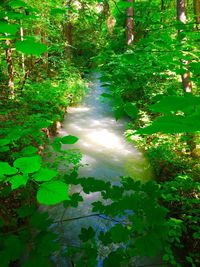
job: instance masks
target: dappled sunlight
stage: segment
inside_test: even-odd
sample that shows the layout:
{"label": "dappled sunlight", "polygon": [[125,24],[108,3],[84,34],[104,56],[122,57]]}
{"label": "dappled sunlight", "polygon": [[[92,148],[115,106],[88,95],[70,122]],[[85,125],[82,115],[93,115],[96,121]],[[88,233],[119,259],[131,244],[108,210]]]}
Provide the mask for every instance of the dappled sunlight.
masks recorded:
{"label": "dappled sunlight", "polygon": [[74,113],[83,112],[87,112],[91,110],[91,108],[87,107],[82,106],[84,107],[79,106],[81,107],[69,107],[67,111],[69,112],[67,113]]}
{"label": "dappled sunlight", "polygon": [[94,142],[99,145],[107,148],[116,149],[123,149],[123,146],[120,141],[120,138],[116,136],[116,134],[110,132],[106,129],[101,129],[103,130],[95,130],[90,133],[88,135],[92,142]]}
{"label": "dappled sunlight", "polygon": [[124,119],[116,122],[113,116],[113,112],[111,110],[109,101],[101,101],[101,95],[105,89],[101,87],[99,82],[97,79],[97,83],[93,85],[81,106],[69,108],[63,127],[60,132],[60,136],[69,134],[77,136],[79,139],[77,143],[73,145],[63,145],[63,149],[76,148],[80,149],[83,155],[82,161],[83,167],[80,167],[79,174],[86,176],[84,177],[91,176],[101,179],[108,180],[112,182],[118,181],[120,176],[130,176],[134,178],[136,177],[142,180],[146,180],[146,176],[150,177],[146,162],[143,157],[142,153],[135,148],[131,143],[126,142],[124,134],[125,129],[125,125],[128,121]]}

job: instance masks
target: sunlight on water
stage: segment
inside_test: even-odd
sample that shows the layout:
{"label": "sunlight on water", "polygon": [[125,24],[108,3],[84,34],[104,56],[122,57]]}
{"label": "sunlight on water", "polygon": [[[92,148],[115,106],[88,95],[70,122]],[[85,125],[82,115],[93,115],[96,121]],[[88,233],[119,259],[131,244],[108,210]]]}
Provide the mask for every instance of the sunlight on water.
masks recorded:
{"label": "sunlight on water", "polygon": [[96,144],[104,147],[107,148],[116,149],[114,148],[123,149],[123,147],[121,143],[120,144],[120,140],[114,133],[110,133],[107,129],[104,129],[100,130],[92,131],[88,136],[92,142],[95,142]]}
{"label": "sunlight on water", "polygon": [[[63,145],[62,149],[79,148],[83,155],[82,163],[83,165],[79,170],[79,176],[88,177],[93,177],[111,182],[116,185],[120,185],[120,176],[130,176],[134,179],[140,180],[144,182],[149,180],[151,176],[151,172],[147,161],[141,152],[137,150],[134,146],[126,141],[124,135],[126,120],[115,121],[109,103],[101,100],[101,95],[105,89],[101,88],[98,78],[94,78],[94,83],[89,93],[82,104],[78,107],[73,107],[69,108],[65,119],[63,127],[60,132],[61,136],[70,134],[78,137],[79,141],[73,145]],[[92,213],[91,203],[97,201],[101,198],[100,193],[94,193],[86,194],[81,191],[79,186],[74,186],[69,188],[71,193],[80,192],[84,200],[77,208],[69,207],[65,211],[62,204],[51,208],[50,215],[57,221],[61,219],[68,220],[60,225],[55,225],[55,231],[59,231],[64,241],[63,250],[65,249],[66,245],[79,246],[80,242],[79,235],[82,227],[87,227],[91,226],[98,229],[110,227],[108,221],[102,219],[97,217],[84,218],[77,220],[71,220],[71,218],[82,217]],[[58,256],[55,260],[57,267],[70,267],[62,257]],[[101,260],[98,266],[101,266]]]}
{"label": "sunlight on water", "polygon": [[148,167],[148,164],[142,153],[135,148],[133,144],[126,142],[124,135],[126,120],[120,120],[116,122],[113,116],[110,105],[107,101],[103,101],[101,95],[106,90],[100,86],[98,79],[94,79],[96,80],[84,101],[80,106],[69,108],[60,135],[65,135],[69,134],[77,136],[79,140],[76,145],[70,146],[64,145],[62,149],[75,148],[79,148],[83,154],[82,164],[88,164],[84,167],[80,168],[80,175],[87,176],[93,176],[100,179],[102,178],[113,182],[118,180],[120,176],[131,176],[135,179],[139,179],[143,181],[150,179],[150,171]]}

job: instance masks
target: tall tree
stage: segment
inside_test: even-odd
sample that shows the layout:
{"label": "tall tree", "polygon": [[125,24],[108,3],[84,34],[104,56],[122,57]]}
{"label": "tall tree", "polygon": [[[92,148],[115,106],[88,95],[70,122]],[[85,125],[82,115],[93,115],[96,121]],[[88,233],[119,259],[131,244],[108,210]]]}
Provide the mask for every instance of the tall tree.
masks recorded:
{"label": "tall tree", "polygon": [[[190,72],[189,72],[187,67],[188,65],[188,61],[183,59],[181,60],[184,70],[186,71],[181,76],[183,88],[184,92],[189,93],[193,92],[192,91],[192,84],[190,80]],[[187,23],[186,10],[186,4],[185,0],[177,0],[177,20],[181,23],[185,24]],[[179,30],[178,33],[179,37],[181,41],[182,46],[187,40],[186,38],[181,36],[182,30]],[[183,55],[184,57],[184,54]]]}
{"label": "tall tree", "polygon": [[70,9],[71,9],[71,6],[73,1],[71,0],[67,0],[66,3],[68,9],[67,14],[67,21],[64,26],[64,32],[66,39],[67,43],[65,48],[65,52],[68,58],[71,58],[71,48],[73,41],[73,25],[71,21],[71,19],[72,13]]}
{"label": "tall tree", "polygon": [[9,94],[12,99],[14,96],[14,75],[13,66],[12,51],[11,44],[10,40],[6,40],[7,49],[6,50],[6,58],[8,70],[8,84]]}
{"label": "tall tree", "polygon": [[133,4],[133,0],[127,0],[130,4],[131,6],[127,8],[126,14],[127,16],[126,24],[127,30],[127,45],[131,45],[133,43],[134,37],[134,27],[133,16],[134,12],[133,8],[131,4]]}
{"label": "tall tree", "polygon": [[195,15],[196,29],[199,30],[200,26],[200,0],[193,0],[194,14]]}

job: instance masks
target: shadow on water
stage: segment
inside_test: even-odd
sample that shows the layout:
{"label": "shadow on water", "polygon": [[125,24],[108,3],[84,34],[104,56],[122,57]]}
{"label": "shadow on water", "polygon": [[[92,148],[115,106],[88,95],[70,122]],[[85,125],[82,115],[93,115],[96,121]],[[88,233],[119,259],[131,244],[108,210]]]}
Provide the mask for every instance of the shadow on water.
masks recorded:
{"label": "shadow on water", "polygon": [[[151,171],[148,163],[141,152],[136,149],[132,144],[126,142],[124,135],[125,125],[128,122],[124,119],[117,122],[115,120],[108,102],[102,101],[101,94],[106,90],[102,87],[96,74],[92,79],[92,84],[89,92],[82,104],[77,107],[70,107],[65,118],[63,127],[60,133],[61,136],[69,134],[77,136],[80,140],[74,145],[63,145],[63,149],[74,148],[80,149],[83,155],[82,161],[83,165],[79,171],[79,177],[94,177],[98,179],[102,179],[116,184],[120,182],[120,176],[130,176],[134,179],[140,180],[144,182],[149,180],[151,176]],[[60,205],[49,208],[50,215],[57,223],[62,220],[62,224],[56,223],[51,227],[59,232],[62,240],[63,250],[68,246],[80,246],[80,241],[78,236],[82,227],[86,227],[93,226],[98,232],[107,229],[113,226],[113,222],[108,221],[103,218],[91,215],[92,213],[91,203],[101,198],[99,193],[86,194],[81,192],[84,199],[77,208],[70,207],[65,209]],[[61,256],[55,256],[56,267],[64,267],[71,266]],[[71,189],[71,193],[77,192],[80,188],[73,186]],[[107,254],[106,248],[100,248],[102,256]],[[98,267],[103,266],[100,260]],[[83,218],[89,214],[91,216]]]}

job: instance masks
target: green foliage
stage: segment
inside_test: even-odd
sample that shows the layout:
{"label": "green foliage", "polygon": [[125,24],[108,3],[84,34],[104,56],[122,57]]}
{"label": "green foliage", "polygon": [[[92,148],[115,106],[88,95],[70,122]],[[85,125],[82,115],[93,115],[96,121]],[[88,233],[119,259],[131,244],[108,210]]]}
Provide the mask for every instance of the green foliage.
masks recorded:
{"label": "green foliage", "polygon": [[67,200],[69,199],[68,192],[68,188],[66,184],[62,182],[58,181],[54,181],[50,182],[47,182],[42,184],[39,189],[37,193],[37,199],[39,203],[47,205],[54,205],[59,203],[65,200]]}
{"label": "green foliage", "polygon": [[[53,224],[46,213],[37,212],[37,204],[54,205],[63,202],[64,207],[76,207],[84,199],[78,192],[69,197],[68,184],[81,185],[85,194],[100,192],[102,199],[92,204],[93,210],[101,220],[109,221],[110,227],[104,230],[97,231],[91,227],[82,229],[80,236],[83,243],[79,250],[79,260],[74,259],[76,266],[97,266],[99,259],[103,261],[103,266],[132,266],[135,257],[142,256],[152,257],[161,252],[164,263],[179,266],[174,257],[174,248],[184,249],[186,264],[193,266],[199,266],[198,245],[199,231],[199,183],[197,179],[199,172],[198,162],[193,156],[196,139],[185,133],[196,133],[199,129],[199,61],[199,39],[198,32],[193,27],[194,22],[192,9],[188,3],[188,24],[183,25],[174,20],[175,9],[168,0],[161,11],[159,1],[134,1],[134,44],[128,48],[125,44],[125,12],[132,4],[125,1],[108,1],[108,10],[100,10],[105,1],[84,1],[79,7],[73,0],[64,7],[62,1],[18,1],[3,1],[0,10],[0,39],[2,46],[0,55],[1,75],[0,81],[2,89],[0,99],[1,106],[0,149],[0,204],[1,208],[0,221],[0,259],[2,267],[11,266],[14,261],[19,261],[19,265],[24,267],[51,266],[50,257],[61,248],[56,241],[58,237],[47,229]],[[74,136],[57,137],[50,141],[52,149],[42,151],[44,144],[48,144],[47,138],[56,132],[55,125],[62,120],[67,107],[78,102],[85,93],[85,85],[74,63],[82,70],[98,63],[104,72],[102,79],[109,91],[101,96],[112,99],[114,114],[117,120],[127,114],[130,119],[129,139],[135,140],[139,137],[138,145],[146,150],[159,183],[153,182],[143,184],[124,177],[120,185],[116,185],[91,178],[78,178],[77,172],[80,165],[81,153],[75,149],[63,150],[65,144],[75,144],[79,139]],[[183,93],[179,79],[187,70],[192,73],[193,95]],[[110,249],[106,255],[100,254],[99,245]],[[12,96],[11,89],[12,82],[15,88]],[[182,31],[177,39],[177,29]],[[38,154],[44,154],[45,162]],[[68,248],[69,256],[74,254]],[[184,37],[185,43],[179,43]]]}
{"label": "green foliage", "polygon": [[19,158],[15,160],[13,165],[17,168],[24,174],[34,173],[35,172],[39,170],[41,166],[41,157],[39,156],[35,156],[33,157],[25,157]]}
{"label": "green foliage", "polygon": [[78,138],[74,136],[69,135],[67,136],[66,136],[61,139],[61,143],[66,144],[73,144],[77,142],[78,140]]}
{"label": "green foliage", "polygon": [[47,51],[47,46],[41,43],[36,42],[32,40],[27,40],[25,41],[20,41],[16,42],[16,47],[17,51],[19,51],[27,55],[33,55],[38,57],[43,53]]}
{"label": "green foliage", "polygon": [[57,171],[46,168],[41,168],[37,173],[33,175],[33,179],[38,182],[49,181],[51,180],[58,175],[58,172]]}

